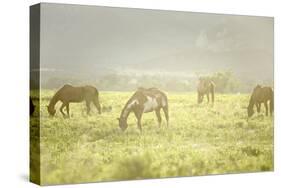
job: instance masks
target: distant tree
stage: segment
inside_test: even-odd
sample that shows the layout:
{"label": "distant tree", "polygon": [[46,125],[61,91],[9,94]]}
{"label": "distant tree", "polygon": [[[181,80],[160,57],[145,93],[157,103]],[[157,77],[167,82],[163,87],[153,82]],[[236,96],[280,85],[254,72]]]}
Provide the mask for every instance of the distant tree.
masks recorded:
{"label": "distant tree", "polygon": [[181,79],[174,78],[172,79],[166,80],[165,83],[165,88],[163,88],[170,91],[174,91],[183,92],[190,91],[190,86],[189,82]]}
{"label": "distant tree", "polygon": [[237,92],[239,88],[240,83],[239,82],[235,77],[231,71],[220,71],[222,72],[217,72],[211,75],[205,77],[213,81],[215,84],[216,91],[224,93],[233,92]]}

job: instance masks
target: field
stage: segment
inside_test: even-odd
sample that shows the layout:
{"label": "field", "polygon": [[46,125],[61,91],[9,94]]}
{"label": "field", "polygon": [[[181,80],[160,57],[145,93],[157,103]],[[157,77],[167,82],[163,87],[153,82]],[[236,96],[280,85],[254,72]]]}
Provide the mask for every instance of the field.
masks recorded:
{"label": "field", "polygon": [[214,107],[205,101],[201,105],[196,104],[197,99],[196,93],[167,93],[169,102],[170,124],[168,128],[162,112],[162,127],[158,126],[156,117],[154,113],[144,114],[142,122],[144,128],[141,133],[137,128],[135,117],[131,113],[128,129],[123,133],[119,127],[117,119],[124,105],[133,92],[100,92],[100,102],[104,109],[102,114],[98,115],[93,105],[91,116],[86,116],[86,108],[84,103],[70,105],[71,118],[65,120],[58,111],[53,118],[48,115],[46,106],[55,91],[45,90],[41,95],[41,128],[40,136],[41,142],[41,184],[55,184],[120,180],[182,176],[192,176],[212,174],[269,171],[273,170],[273,117],[264,117],[264,107],[261,114],[256,114],[248,121],[246,108],[248,104],[249,94],[217,94]]}

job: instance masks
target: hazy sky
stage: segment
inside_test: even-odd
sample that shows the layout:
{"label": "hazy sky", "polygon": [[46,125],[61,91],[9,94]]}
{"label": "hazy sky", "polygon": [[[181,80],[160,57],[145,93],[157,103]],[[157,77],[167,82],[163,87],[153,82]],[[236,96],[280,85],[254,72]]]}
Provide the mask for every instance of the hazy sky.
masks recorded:
{"label": "hazy sky", "polygon": [[43,3],[41,11],[41,68],[48,70],[81,71],[94,73],[103,69],[134,70],[141,70],[184,71],[188,72],[229,69],[238,72],[252,72],[251,67],[260,75],[260,71],[265,71],[267,75],[272,75],[273,71],[273,18],[265,17],[220,15],[170,11],[164,11],[86,6],[80,6],[56,4],[47,4]]}

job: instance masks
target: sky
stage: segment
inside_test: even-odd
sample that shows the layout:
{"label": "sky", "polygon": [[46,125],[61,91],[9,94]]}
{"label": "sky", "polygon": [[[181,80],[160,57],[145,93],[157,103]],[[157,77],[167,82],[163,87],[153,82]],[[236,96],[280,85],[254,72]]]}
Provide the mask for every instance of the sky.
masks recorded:
{"label": "sky", "polygon": [[274,20],[270,17],[242,16],[197,13],[185,12],[103,7],[93,6],[82,6],[42,3],[41,8],[41,70],[46,72],[51,71],[58,73],[65,72],[72,74],[97,74],[101,72],[113,70],[120,72],[155,72],[159,71],[173,73],[214,72],[224,70],[230,70],[239,75],[250,76],[256,79],[263,77],[264,79],[273,78],[273,28]]}

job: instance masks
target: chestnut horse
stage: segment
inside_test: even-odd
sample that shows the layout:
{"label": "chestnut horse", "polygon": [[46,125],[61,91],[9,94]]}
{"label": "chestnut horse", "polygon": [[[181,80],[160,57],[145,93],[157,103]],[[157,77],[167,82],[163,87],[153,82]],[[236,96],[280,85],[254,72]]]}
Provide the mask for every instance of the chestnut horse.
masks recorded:
{"label": "chestnut horse", "polygon": [[[88,115],[90,111],[91,110],[90,105],[92,101],[100,114],[101,113],[101,109],[99,101],[99,95],[98,91],[95,87],[91,86],[75,87],[67,84],[62,87],[62,88],[58,90],[52,98],[47,108],[50,115],[52,116],[56,113],[55,106],[58,101],[62,102],[61,108],[60,106],[60,111],[64,117],[70,117],[69,114],[69,103],[79,103],[85,101],[86,101],[87,113]],[[67,116],[62,109],[66,108]]]}
{"label": "chestnut horse", "polygon": [[268,100],[269,102],[270,114],[272,115],[274,107],[274,93],[272,88],[270,87],[263,87],[259,85],[257,85],[254,89],[250,98],[249,104],[247,109],[248,113],[248,117],[251,117],[254,113],[254,105],[256,106],[258,114],[260,111],[261,105],[263,102],[266,112],[266,116],[268,116]]}
{"label": "chestnut horse", "polygon": [[142,130],[141,121],[141,120],[143,113],[146,113],[155,111],[158,121],[159,127],[161,124],[161,117],[160,110],[162,109],[164,112],[167,123],[167,127],[168,125],[169,120],[168,107],[168,102],[166,94],[156,88],[148,88],[150,89],[139,88],[127,102],[123,109],[121,113],[120,118],[116,118],[119,120],[119,126],[124,132],[128,126],[127,121],[128,117],[132,111],[134,113],[137,119],[137,125],[140,131]]}

